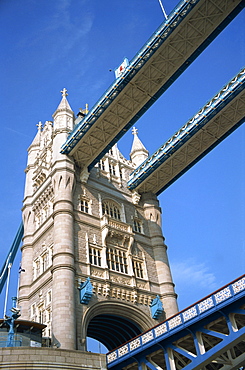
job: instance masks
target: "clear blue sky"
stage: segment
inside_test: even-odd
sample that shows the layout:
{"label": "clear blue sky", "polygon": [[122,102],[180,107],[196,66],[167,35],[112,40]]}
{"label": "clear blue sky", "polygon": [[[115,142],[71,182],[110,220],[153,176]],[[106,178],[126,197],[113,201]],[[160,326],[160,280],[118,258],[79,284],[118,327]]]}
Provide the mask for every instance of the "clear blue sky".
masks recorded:
{"label": "clear blue sky", "polygon": [[[69,93],[68,100],[75,113],[87,103],[91,107],[114,80],[114,73],[108,71],[117,67],[125,57],[132,58],[164,19],[158,0],[126,0],[122,2],[110,0],[99,1],[91,0],[55,0],[49,1],[27,0],[1,0],[0,5],[0,24],[1,38],[0,73],[1,165],[0,188],[1,192],[0,215],[0,261],[4,261],[20,222],[24,183],[24,172],[27,156],[27,149],[36,133],[36,123],[50,120],[61,99],[60,90],[66,87]],[[244,229],[245,213],[244,169],[245,159],[245,132],[242,126],[159,196],[163,214],[163,228],[181,310],[244,273],[245,261]],[[245,37],[244,32],[245,16],[243,11],[137,123],[140,138],[151,154],[178,129],[226,83],[236,74],[245,63]],[[128,159],[132,143],[132,135],[129,131],[119,143],[119,149]],[[162,0],[168,15],[178,1]],[[10,296],[15,295],[16,273],[12,273]],[[0,310],[3,310],[3,293],[0,298]]]}

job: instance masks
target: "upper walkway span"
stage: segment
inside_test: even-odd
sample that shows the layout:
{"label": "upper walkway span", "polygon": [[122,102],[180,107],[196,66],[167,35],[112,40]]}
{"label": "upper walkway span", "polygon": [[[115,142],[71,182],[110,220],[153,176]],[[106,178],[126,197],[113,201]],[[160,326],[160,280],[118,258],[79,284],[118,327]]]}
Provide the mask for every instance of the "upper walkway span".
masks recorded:
{"label": "upper walkway span", "polygon": [[128,184],[129,189],[135,190],[139,193],[152,192],[158,195],[169,186],[191,167],[244,122],[245,118],[245,68],[244,68],[226,85],[191,119],[151,156],[144,161],[130,176]]}
{"label": "upper walkway span", "polygon": [[121,77],[115,81],[81,122],[77,124],[62,147],[61,152],[73,156],[77,164],[82,168],[93,167],[104,155],[144,113],[182,73],[210,43],[230,22],[245,6],[244,0],[182,0],[172,12],[167,20],[166,19],[132,60]]}

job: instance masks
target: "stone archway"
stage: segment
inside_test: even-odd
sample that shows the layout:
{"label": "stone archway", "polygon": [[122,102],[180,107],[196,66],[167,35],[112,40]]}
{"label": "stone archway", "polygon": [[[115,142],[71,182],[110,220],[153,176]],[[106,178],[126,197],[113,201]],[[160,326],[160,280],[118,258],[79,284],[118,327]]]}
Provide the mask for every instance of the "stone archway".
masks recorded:
{"label": "stone archway", "polygon": [[87,310],[83,318],[83,338],[90,337],[99,341],[105,345],[110,351],[121,344],[140,334],[142,332],[153,326],[154,324],[153,320],[141,310],[136,307],[125,303],[117,302],[99,302]]}

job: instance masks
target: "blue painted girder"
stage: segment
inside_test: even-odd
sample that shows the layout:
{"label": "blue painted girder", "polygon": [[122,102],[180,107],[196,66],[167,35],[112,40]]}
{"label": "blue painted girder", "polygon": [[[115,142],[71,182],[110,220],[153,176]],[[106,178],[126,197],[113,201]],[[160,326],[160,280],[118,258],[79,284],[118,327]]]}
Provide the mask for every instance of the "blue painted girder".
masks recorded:
{"label": "blue painted girder", "polygon": [[[74,155],[78,148],[83,137],[89,134],[90,130],[103,115],[106,111],[110,110],[110,105],[116,102],[117,97],[122,95],[124,89],[134,77],[135,83],[137,74],[146,64],[150,62],[151,57],[155,54],[173,32],[176,29],[182,24],[191,12],[193,8],[198,7],[200,3],[204,3],[204,0],[182,0],[169,16],[166,22],[162,23],[152,36],[132,60],[121,77],[116,80],[107,90],[82,121],[79,122],[69,136],[67,140],[63,145],[61,149],[61,153]],[[109,142],[104,143],[99,149],[99,153],[89,161],[82,164],[91,169],[125,133],[152,105],[202,52],[245,6],[245,1],[239,1],[233,10],[221,23],[217,25],[211,34],[197,46],[195,51],[187,58],[183,59],[182,63],[177,70],[173,72],[162,84],[159,88],[157,92],[148,97],[148,100],[137,108],[138,110],[130,120],[126,120],[121,126],[121,130],[118,132],[115,127]]]}
{"label": "blue painted girder", "polygon": [[[142,69],[145,64],[161,45],[170,35],[178,24],[183,20],[200,0],[182,0],[170,14],[167,20],[163,22],[151,37],[130,62],[130,63],[121,77],[116,79],[110,87],[105,92],[99,100],[95,104],[89,112],[76,126],[67,139],[67,140],[63,145],[60,152],[64,154],[69,154],[79,141],[86,133],[95,122],[104,112],[116,98],[117,96],[138,72]],[[122,135],[128,130],[126,129],[121,133]],[[108,151],[103,149],[103,155]],[[129,127],[130,128],[132,126],[133,122]],[[146,111],[147,107],[143,110]]]}
{"label": "blue painted girder", "polygon": [[[126,366],[135,362],[138,364],[138,369],[141,369],[141,365],[144,364],[155,370],[154,364],[150,366],[146,357],[162,348],[167,369],[170,370],[169,350],[173,350],[191,361],[183,368],[186,370],[200,369],[216,357],[216,354],[226,350],[236,343],[245,339],[245,326],[236,329],[231,321],[231,317],[236,313],[245,315],[245,311],[239,308],[244,304],[245,292],[245,274],[241,277],[207,297],[177,314],[137,337],[124,344],[115,350],[107,354],[108,368],[111,369],[120,370]],[[203,333],[208,334],[217,339],[217,343],[211,348],[202,353],[198,344],[197,333]],[[177,340],[191,334],[196,350],[196,355],[187,352],[174,344]],[[207,329],[207,325],[221,317],[225,318],[227,329],[223,333],[215,330]]]}
{"label": "blue painted girder", "polygon": [[[245,70],[244,68],[234,77],[196,114],[183,126],[164,144],[151,156],[146,159],[140,166],[133,171],[128,182],[128,188],[131,190],[137,189],[145,180],[159,168],[175,153],[186,143],[201,130],[228,104],[240,93],[244,90],[245,84]],[[207,150],[199,155],[197,159],[183,171],[181,172],[165,186],[157,192],[157,195],[164,190],[192,165],[202,158],[206,154],[229,134],[243,123],[245,119],[245,106],[244,108],[244,117],[223,136],[213,145]]]}

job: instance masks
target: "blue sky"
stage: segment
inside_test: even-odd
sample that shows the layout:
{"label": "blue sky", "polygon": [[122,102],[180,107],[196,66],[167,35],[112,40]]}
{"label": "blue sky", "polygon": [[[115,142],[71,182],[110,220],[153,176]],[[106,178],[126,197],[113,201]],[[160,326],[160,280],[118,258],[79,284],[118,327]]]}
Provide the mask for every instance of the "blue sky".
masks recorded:
{"label": "blue sky", "polygon": [[[37,122],[50,120],[61,99],[60,90],[66,87],[69,93],[68,100],[75,114],[88,103],[91,108],[115,78],[113,73],[108,70],[116,68],[124,58],[132,59],[137,52],[164,19],[158,0],[125,0],[121,2],[109,0],[100,1],[90,0],[55,0],[51,1],[23,0],[1,0],[0,7],[1,53],[0,58],[0,94],[1,144],[2,154],[0,187],[1,191],[0,210],[0,260],[4,261],[20,222],[24,183],[24,172],[27,156],[27,149],[35,135]],[[181,310],[244,273],[245,261],[244,227],[245,215],[244,167],[245,161],[245,132],[242,126],[159,196],[163,214],[163,228]],[[218,37],[136,124],[140,138],[151,154],[191,117],[227,82],[236,74],[245,63],[245,37],[244,32],[245,16],[244,10]],[[128,132],[118,144],[122,153],[128,159],[133,136]],[[178,1],[162,0],[168,15]],[[10,296],[15,295],[16,271],[12,275]],[[3,306],[3,292],[0,298],[0,311]],[[17,270],[18,260],[13,270]]]}

